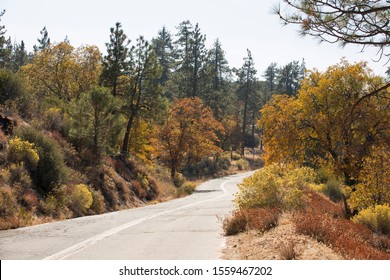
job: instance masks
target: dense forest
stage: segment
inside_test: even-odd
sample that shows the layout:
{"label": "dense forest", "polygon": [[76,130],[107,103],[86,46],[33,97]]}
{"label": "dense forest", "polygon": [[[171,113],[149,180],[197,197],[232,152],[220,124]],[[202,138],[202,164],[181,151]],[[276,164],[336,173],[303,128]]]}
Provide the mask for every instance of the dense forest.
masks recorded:
{"label": "dense forest", "polygon": [[[242,190],[236,201],[239,207],[279,206],[288,209],[302,207],[303,182],[312,184],[312,188],[343,204],[345,217],[350,218],[371,209],[362,219],[379,212],[390,220],[390,159],[389,155],[390,135],[389,85],[384,77],[377,76],[362,62],[353,64],[343,60],[323,72],[305,69],[305,60],[294,60],[284,66],[273,63],[261,71],[257,71],[250,49],[244,54],[241,68],[230,68],[222,43],[217,38],[209,49],[199,24],[183,20],[173,32],[164,27],[149,41],[142,36],[130,39],[119,21],[107,30],[106,50],[90,45],[72,46],[67,37],[61,42],[52,42],[45,26],[41,31],[33,50],[27,50],[23,41],[14,43],[7,35],[6,26],[0,26],[0,225],[3,229],[32,224],[37,219],[55,219],[102,213],[174,196],[193,189],[193,184],[185,181],[190,178],[216,176],[236,162],[238,169],[266,165],[261,176],[252,178],[241,185]],[[280,16],[287,22],[302,24],[304,32],[315,31],[307,22]],[[379,47],[383,57],[387,56],[386,45],[372,44]],[[390,232],[388,227],[379,231]]]}

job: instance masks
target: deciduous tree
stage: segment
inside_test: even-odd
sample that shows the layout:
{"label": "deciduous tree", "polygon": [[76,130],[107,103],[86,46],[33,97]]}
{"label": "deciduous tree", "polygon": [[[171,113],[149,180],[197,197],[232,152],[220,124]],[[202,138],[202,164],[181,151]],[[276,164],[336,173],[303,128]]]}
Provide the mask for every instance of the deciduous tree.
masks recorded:
{"label": "deciduous tree", "polygon": [[[260,124],[264,129],[268,162],[293,160],[303,163],[318,164],[318,160],[333,166],[335,171],[344,176],[347,184],[354,184],[362,167],[364,158],[370,155],[371,148],[380,143],[388,147],[389,139],[389,105],[389,90],[380,90],[384,83],[383,79],[373,75],[364,63],[350,64],[344,60],[338,65],[330,67],[323,73],[316,71],[312,72],[303,81],[298,97],[275,96],[269,104],[263,108]],[[365,99],[356,106],[356,102],[369,91],[370,92],[379,90],[377,98]]]}
{"label": "deciduous tree", "polygon": [[97,47],[91,46],[84,46],[75,50],[73,46],[65,42],[62,42],[54,45],[51,45],[40,52],[36,54],[32,62],[22,67],[22,72],[27,80],[31,90],[39,96],[53,96],[63,100],[68,101],[97,84],[101,72],[100,57],[100,53]]}
{"label": "deciduous tree", "polygon": [[222,151],[216,144],[218,138],[216,132],[223,129],[222,125],[214,119],[211,109],[205,106],[199,98],[185,98],[181,100],[177,100],[170,109],[168,118],[166,123],[159,134],[160,139],[159,154],[162,160],[168,163],[171,170],[171,177],[174,178],[176,173],[184,163],[192,163],[197,161],[204,157],[210,156]]}
{"label": "deciduous tree", "polygon": [[126,116],[127,124],[121,150],[122,155],[127,155],[129,148],[129,142],[131,138],[132,129],[137,118],[145,118],[152,117],[155,112],[163,103],[161,100],[161,93],[159,81],[161,74],[161,68],[157,61],[155,54],[152,48],[146,40],[142,36],[137,39],[137,44],[134,48],[134,58],[131,69],[129,71],[129,86],[126,93],[123,97],[124,105],[121,111]]}

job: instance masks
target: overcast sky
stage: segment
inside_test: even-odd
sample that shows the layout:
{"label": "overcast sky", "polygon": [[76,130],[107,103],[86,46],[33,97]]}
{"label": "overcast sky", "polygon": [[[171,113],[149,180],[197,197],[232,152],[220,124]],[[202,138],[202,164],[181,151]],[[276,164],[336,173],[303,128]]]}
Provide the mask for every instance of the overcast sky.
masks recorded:
{"label": "overcast sky", "polygon": [[376,58],[376,49],[368,49],[362,53],[360,47],[354,46],[341,47],[325,43],[320,44],[312,37],[300,38],[296,26],[282,26],[277,16],[271,13],[273,5],[277,4],[282,0],[198,0],[194,1],[180,0],[108,0],[1,0],[0,5],[0,10],[6,9],[6,13],[2,18],[1,25],[5,25],[7,30],[6,36],[11,36],[12,40],[17,42],[24,41],[28,49],[32,48],[40,34],[41,29],[46,26],[52,42],[60,42],[67,36],[73,46],[77,47],[82,44],[97,45],[105,54],[105,44],[109,39],[109,29],[114,26],[117,21],[121,22],[125,32],[133,42],[139,35],[143,35],[147,40],[155,37],[160,29],[165,25],[170,32],[174,34],[179,23],[188,19],[194,24],[198,23],[202,32],[207,38],[206,45],[211,46],[215,39],[219,38],[231,67],[240,67],[246,54],[246,49],[250,49],[260,76],[271,62],[275,62],[279,65],[284,65],[291,61],[305,59],[307,68],[316,68],[324,71],[328,66],[338,63],[343,56],[351,62],[366,60],[375,73],[383,75],[387,67],[383,65],[385,61],[377,62],[372,61]]}

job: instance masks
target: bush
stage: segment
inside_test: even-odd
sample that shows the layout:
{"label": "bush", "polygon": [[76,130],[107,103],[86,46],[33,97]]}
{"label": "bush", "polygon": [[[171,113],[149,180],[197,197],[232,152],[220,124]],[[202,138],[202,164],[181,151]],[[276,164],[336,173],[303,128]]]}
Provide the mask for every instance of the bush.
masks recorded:
{"label": "bush", "polygon": [[53,108],[49,108],[45,113],[44,124],[46,129],[51,130],[61,131],[63,126],[63,116],[60,108],[55,107]]}
{"label": "bush", "polygon": [[240,158],[242,159],[239,159],[236,163],[238,170],[242,171],[243,170],[248,170],[250,166],[249,162],[244,158]]}
{"label": "bush", "polygon": [[280,207],[284,209],[295,209],[303,206],[304,195],[303,190],[305,186],[314,181],[314,171],[308,167],[295,168],[284,166],[274,164],[263,168],[250,177],[246,178],[239,186],[239,192],[236,196],[234,202],[240,207],[248,208],[259,207]]}
{"label": "bush", "polygon": [[238,153],[234,152],[232,156],[232,160],[235,160],[236,161],[241,159],[241,157]]}
{"label": "bush", "polygon": [[92,188],[89,189],[89,190],[92,196],[93,201],[89,209],[95,214],[101,214],[105,212],[106,210],[105,200],[103,194],[102,196],[101,192]]}
{"label": "bush", "polygon": [[58,202],[55,196],[51,194],[44,199],[40,201],[39,206],[40,210],[45,214],[50,216],[54,216],[58,215],[57,209],[58,207]]}
{"label": "bush", "polygon": [[315,182],[317,184],[325,184],[329,181],[333,179],[335,179],[335,177],[330,168],[326,167],[322,167],[317,170],[316,169]]}
{"label": "bush", "polygon": [[62,152],[60,148],[56,142],[52,139],[44,134],[31,127],[27,127],[17,132],[20,138],[34,144],[38,152],[39,160],[37,165],[37,169],[35,173],[35,179],[37,186],[41,188],[45,194],[49,193],[54,187],[58,185],[62,182],[66,180],[68,173],[67,167],[64,162],[64,157]]}
{"label": "bush", "polygon": [[348,202],[351,208],[357,211],[368,208],[373,207],[379,204],[383,205],[386,204],[390,204],[390,151],[387,147],[373,147],[371,155],[364,160],[362,169],[359,174],[359,183],[353,187],[357,190],[352,192]]}
{"label": "bush", "polygon": [[176,192],[176,196],[179,197],[181,197],[189,195],[193,193],[196,187],[195,183],[191,182],[185,182],[181,187],[177,188]]}
{"label": "bush", "polygon": [[6,218],[12,216],[16,214],[18,210],[16,197],[11,188],[1,186],[0,189],[0,217]]}
{"label": "bush", "polygon": [[330,179],[332,180],[327,181],[322,189],[322,192],[334,202],[339,202],[343,200],[343,196],[342,185],[341,183],[334,179]]}
{"label": "bush", "polygon": [[35,170],[37,166],[39,160],[39,156],[37,150],[31,142],[21,140],[18,136],[9,141],[9,144],[7,150],[7,158],[9,162],[16,163],[23,163],[31,170]]}
{"label": "bush", "polygon": [[7,101],[14,100],[21,96],[25,94],[25,88],[23,84],[22,80],[18,75],[14,73],[10,70],[4,68],[0,68],[0,104],[3,104],[7,102]]}
{"label": "bush", "polygon": [[77,214],[77,215],[84,214],[86,213],[86,209],[87,211],[91,206],[93,202],[93,197],[87,186],[83,184],[79,184],[74,186],[71,188],[70,198],[69,196],[70,203],[69,205],[73,212]]}
{"label": "bush", "polygon": [[275,208],[270,208],[248,208],[236,210],[234,211],[228,216],[223,220],[223,228],[225,236],[235,235],[239,233],[243,232],[247,230],[255,230],[259,232],[264,232],[278,225],[278,222],[280,213],[279,209]]}
{"label": "bush", "polygon": [[30,176],[24,165],[25,164],[10,164],[9,169],[9,182],[15,189],[18,184],[22,188],[21,192],[23,192],[28,189],[32,187],[32,181]]}
{"label": "bush", "polygon": [[178,173],[176,173],[174,178],[173,179],[173,183],[177,189],[178,188],[181,187],[184,183],[185,182],[185,178],[182,174]]}
{"label": "bush", "polygon": [[241,211],[237,210],[233,212],[232,213],[232,214],[224,219],[223,222],[223,227],[224,235],[227,236],[231,236],[246,231],[247,227],[247,220],[245,216]]}
{"label": "bush", "polygon": [[306,212],[298,212],[294,214],[294,221],[297,233],[307,235],[331,247],[336,251],[340,253],[347,259],[372,259],[376,260],[381,259],[390,259],[390,255],[373,246],[373,237],[371,232],[364,226],[356,224],[349,220],[341,218],[335,218],[317,211],[310,211]]}
{"label": "bush", "polygon": [[197,162],[190,164],[186,165],[183,170],[183,173],[188,177],[198,177],[211,176],[216,174],[224,170],[228,170],[231,164],[229,158],[225,157],[221,157],[219,156],[213,159],[209,158],[205,158]]}
{"label": "bush", "polygon": [[390,235],[390,207],[386,205],[376,205],[378,206],[368,208],[360,211],[357,216],[353,217],[353,222],[365,225],[373,231],[378,234],[385,234]]}

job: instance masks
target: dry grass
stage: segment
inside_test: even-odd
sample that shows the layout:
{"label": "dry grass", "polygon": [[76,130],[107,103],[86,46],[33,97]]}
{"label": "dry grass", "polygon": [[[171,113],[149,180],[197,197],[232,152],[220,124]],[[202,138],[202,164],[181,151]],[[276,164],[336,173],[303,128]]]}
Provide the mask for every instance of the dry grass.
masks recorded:
{"label": "dry grass", "polygon": [[292,260],[296,259],[297,255],[296,251],[295,250],[295,246],[293,242],[291,240],[290,242],[281,244],[280,247],[280,258],[283,260]]}

